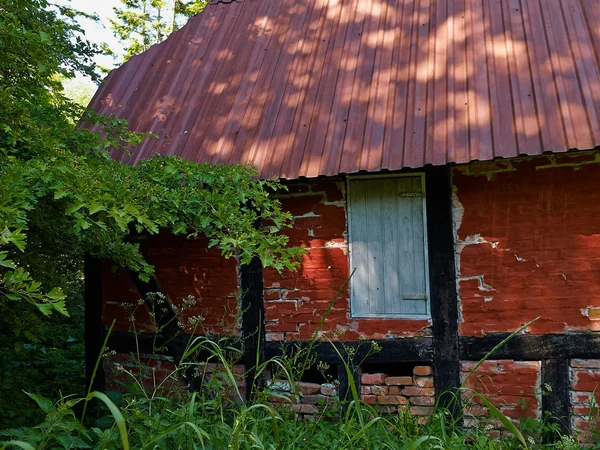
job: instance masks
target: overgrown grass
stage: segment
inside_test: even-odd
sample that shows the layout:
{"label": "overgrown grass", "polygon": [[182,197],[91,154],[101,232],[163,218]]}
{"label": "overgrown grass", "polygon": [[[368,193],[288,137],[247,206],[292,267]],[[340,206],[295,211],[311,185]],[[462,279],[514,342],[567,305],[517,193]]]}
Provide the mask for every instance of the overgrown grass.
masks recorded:
{"label": "overgrown grass", "polygon": [[[40,396],[30,395],[46,416],[41,424],[0,432],[4,440],[0,448],[43,449],[89,448],[100,449],[374,449],[485,449],[541,448],[578,449],[576,438],[560,437],[558,443],[543,443],[543,435],[550,429],[543,422],[528,420],[515,425],[482,396],[477,395],[504,427],[504,436],[499,440],[493,439],[485,426],[465,431],[447,409],[436,406],[432,415],[423,424],[407,410],[393,415],[382,414],[361,401],[357,386],[350,382],[352,398],[343,405],[341,401],[328,413],[308,419],[299,418],[286,403],[269,403],[275,394],[267,388],[256,389],[253,402],[243,402],[232,360],[219,342],[203,337],[196,337],[189,345],[182,361],[175,371],[157,382],[150,390],[142,388],[143,384],[135,371],[121,369],[130,379],[123,393],[91,393],[81,398],[62,398],[54,403]],[[210,351],[210,362],[219,364],[222,368],[220,376],[206,381],[199,392],[185,393],[185,389],[174,389],[174,380],[190,367],[189,359],[198,351]],[[280,377],[287,373],[289,385],[294,386],[294,367],[290,366],[291,358],[274,358],[258,366],[258,375],[266,375],[277,368]],[[83,418],[74,412],[94,399],[101,400],[107,414]]]}
{"label": "overgrown grass", "polygon": [[[39,395],[27,394],[45,417],[39,424],[0,431],[0,449],[132,449],[277,449],[312,450],[353,449],[386,450],[443,449],[579,449],[577,437],[561,436],[558,425],[547,416],[543,420],[525,419],[516,423],[504,415],[486,396],[463,387],[477,368],[501,346],[529,324],[525,325],[496,347],[477,364],[445,407],[436,404],[429,418],[412,416],[408,407],[394,414],[385,414],[363,401],[351,373],[362,362],[354,361],[352,349],[345,348],[345,368],[349,382],[349,398],[338,400],[308,418],[294,412],[293,403],[302,394],[296,391],[297,384],[309,368],[322,366],[311,353],[317,345],[334,345],[329,342],[316,342],[324,317],[309,345],[262,363],[256,358],[258,380],[272,379],[288,386],[285,395],[272,383],[258,383],[252,387],[251,402],[239,386],[240,373],[234,370],[243,352],[228,345],[228,339],[216,340],[203,336],[192,337],[174,370],[158,376],[140,354],[131,355],[132,364],[126,367],[116,364],[117,375],[124,381],[118,391],[103,393],[89,391],[81,397],[62,397],[54,402]],[[463,414],[470,401],[486,406],[490,420],[470,429],[463,428]],[[206,366],[196,362],[199,353],[210,356],[204,362],[219,368],[219,372],[206,372]],[[191,376],[199,380],[197,392],[190,393],[183,381]],[[379,349],[366,341],[371,346],[366,355]],[[334,346],[343,362],[343,354]],[[598,440],[591,448],[600,448]]]}

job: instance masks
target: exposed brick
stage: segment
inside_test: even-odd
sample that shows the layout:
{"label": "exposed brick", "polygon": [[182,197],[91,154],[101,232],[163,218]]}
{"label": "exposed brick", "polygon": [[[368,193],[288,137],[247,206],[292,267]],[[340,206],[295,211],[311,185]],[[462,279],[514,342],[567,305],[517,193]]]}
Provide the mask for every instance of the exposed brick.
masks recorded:
{"label": "exposed brick", "polygon": [[427,387],[410,386],[402,389],[402,393],[403,395],[412,397],[413,396],[433,396],[435,395],[435,391],[433,388]]}
{"label": "exposed brick", "polygon": [[410,403],[414,405],[421,406],[431,406],[435,405],[435,398],[430,396],[425,396],[421,397],[417,396],[414,396],[410,397]]}
{"label": "exposed brick", "polygon": [[573,359],[571,360],[570,361],[570,366],[576,368],[583,368],[600,369],[600,359]]}
{"label": "exposed brick", "polygon": [[301,382],[297,382],[295,386],[298,393],[302,393],[303,395],[307,395],[316,394],[320,392],[321,386],[320,384],[314,383]]}
{"label": "exposed brick", "polygon": [[361,386],[361,395],[384,395],[388,394],[388,388],[387,386],[375,385],[365,385]]}
{"label": "exposed brick", "polygon": [[592,392],[597,390],[600,386],[600,370],[596,371],[578,371],[574,374],[573,379],[573,383],[572,388],[578,391],[588,391]]}
{"label": "exposed brick", "polygon": [[405,405],[409,402],[408,401],[406,397],[401,395],[379,395],[381,396],[377,396],[377,403],[381,405]]}
{"label": "exposed brick", "polygon": [[374,405],[377,401],[377,396],[375,395],[363,395],[361,398],[362,401],[368,404]]}
{"label": "exposed brick", "polygon": [[317,410],[316,406],[312,404],[293,404],[291,409],[295,412],[305,414],[314,414]]}
{"label": "exposed brick", "polygon": [[385,383],[385,379],[387,378],[387,375],[382,373],[375,373],[371,374],[365,373],[367,374],[362,374],[361,379],[361,384],[366,385],[381,385]]}
{"label": "exposed brick", "polygon": [[434,382],[433,377],[415,377],[414,379],[414,383],[416,386],[423,387],[432,387],[434,386]]}
{"label": "exposed brick", "polygon": [[393,377],[387,377],[385,380],[385,384],[390,385],[399,386],[403,385],[405,386],[409,386],[413,384],[413,380],[412,377],[408,376],[395,376]]}
{"label": "exposed brick", "polygon": [[331,401],[331,399],[319,394],[315,395],[305,395],[301,397],[300,401],[304,404],[308,404],[317,405],[326,403],[328,400]]}
{"label": "exposed brick", "polygon": [[410,409],[410,413],[414,416],[427,416],[431,415],[433,411],[433,407],[417,406],[411,406]]}
{"label": "exposed brick", "polygon": [[433,374],[433,368],[430,366],[415,366],[413,370],[413,374],[419,376],[425,376]]}
{"label": "exposed brick", "polygon": [[327,383],[325,383],[321,385],[321,391],[320,389],[321,394],[322,394],[326,396],[333,397],[337,396],[337,389],[335,385]]}

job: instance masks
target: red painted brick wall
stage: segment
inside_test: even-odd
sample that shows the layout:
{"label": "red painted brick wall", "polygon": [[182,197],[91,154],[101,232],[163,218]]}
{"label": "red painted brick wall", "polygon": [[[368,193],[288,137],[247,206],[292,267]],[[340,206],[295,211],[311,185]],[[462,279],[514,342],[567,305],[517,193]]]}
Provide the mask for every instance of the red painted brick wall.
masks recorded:
{"label": "red painted brick wall", "polygon": [[508,332],[537,317],[542,317],[529,327],[529,332],[536,334],[589,330],[600,331],[600,212],[600,155],[592,153],[577,155],[549,156],[519,160],[473,164],[454,168],[453,173],[457,263],[461,318],[460,331],[462,335],[475,336],[493,332]]}
{"label": "red painted brick wall", "polygon": [[571,401],[571,413],[572,429],[580,432],[579,439],[581,443],[590,443],[593,437],[590,430],[596,430],[600,429],[600,410],[599,406],[600,396],[600,360],[587,360],[575,359],[570,361]]}
{"label": "red painted brick wall", "polygon": [[503,425],[495,421],[489,414],[481,400],[474,395],[473,391],[483,395],[506,416],[517,422],[520,418],[541,418],[541,388],[540,384],[541,372],[540,362],[502,360],[489,360],[484,362],[466,382],[465,381],[470,372],[475,368],[477,362],[461,362],[461,380],[467,390],[463,392],[463,401],[465,405],[465,426],[470,427],[490,423],[495,429],[500,430],[504,429]]}
{"label": "red painted brick wall", "polygon": [[[142,244],[142,250],[149,262],[155,266],[155,276],[163,293],[169,296],[175,306],[180,310],[179,319],[188,329],[191,317],[200,316],[204,319],[201,326],[195,330],[199,333],[238,334],[238,298],[239,288],[238,263],[234,258],[228,259],[223,258],[218,249],[207,249],[207,239],[189,239],[164,233],[147,239]],[[108,325],[116,318],[116,331],[131,331],[133,317],[137,330],[154,331],[154,322],[147,307],[139,303],[140,295],[127,273],[121,270],[114,273],[106,262],[103,272],[103,322]],[[183,300],[190,295],[196,299],[196,304],[183,309]]]}
{"label": "red painted brick wall", "polygon": [[[290,245],[301,246],[307,250],[299,270],[295,272],[285,271],[282,275],[271,269],[264,270],[266,329],[267,339],[272,341],[289,340],[307,340],[313,336],[325,312],[338,291],[349,277],[349,269],[344,182],[326,179],[322,181],[292,184],[286,196],[280,196],[283,208],[291,212],[294,218],[293,228],[285,231],[290,238]],[[412,336],[429,333],[430,322],[426,320],[372,319],[354,319],[350,317],[349,289],[345,288],[327,316],[322,330],[330,339],[357,340],[361,337],[377,339]]]}
{"label": "red painted brick wall", "polygon": [[[184,396],[189,393],[187,383],[183,375],[184,371],[177,368],[172,358],[158,355],[129,355],[112,353],[103,358],[103,364],[107,389],[117,391],[135,389],[141,387],[151,393],[176,392]],[[199,363],[194,367],[193,376],[197,377],[198,389],[212,395],[219,394],[232,401],[246,400],[245,371],[245,365],[233,365],[229,367],[233,378],[225,371],[222,364],[208,363]]]}
{"label": "red painted brick wall", "polygon": [[187,388],[183,380],[175,370],[175,364],[171,358],[154,355],[139,355],[137,361],[133,360],[131,355],[121,354],[112,354],[103,358],[104,369],[106,376],[106,389],[118,391],[130,386],[142,387],[149,392],[153,392],[156,390],[185,393]]}

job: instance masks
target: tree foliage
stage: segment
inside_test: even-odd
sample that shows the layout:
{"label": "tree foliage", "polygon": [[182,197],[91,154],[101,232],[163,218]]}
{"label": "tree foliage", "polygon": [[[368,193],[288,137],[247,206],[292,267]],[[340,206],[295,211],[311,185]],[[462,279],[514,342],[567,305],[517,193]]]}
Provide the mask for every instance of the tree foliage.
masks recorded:
{"label": "tree foliage", "polygon": [[[0,59],[0,220],[0,308],[27,302],[46,316],[57,310],[66,315],[64,279],[57,279],[52,270],[73,275],[54,264],[80,259],[85,252],[139,272],[141,278],[148,279],[153,270],[140,253],[135,234],[153,234],[164,228],[193,237],[200,234],[209,237],[211,245],[220,247],[226,256],[238,254],[243,264],[256,254],[264,263],[280,269],[293,266],[298,250],[286,248],[287,238],[275,231],[289,223],[290,217],[268,193],[281,187],[278,183],[258,180],[252,167],[199,165],[178,159],[157,156],[134,167],[111,160],[110,152],[127,151],[152,136],[128,131],[125,120],[85,112],[81,123],[86,126],[76,126],[84,110],[64,96],[59,77],[72,78],[77,71],[96,76],[92,58],[99,50],[83,39],[76,19],[79,13],[67,7],[53,5],[45,0],[9,0],[0,5],[0,53],[7,56]],[[273,223],[271,229],[254,227],[259,216]],[[96,124],[103,133],[88,131]]]}
{"label": "tree foliage", "polygon": [[[123,60],[127,60],[132,56],[147,50],[154,44],[162,41],[173,31],[177,30],[190,17],[201,12],[209,0],[121,0],[122,6],[113,8],[116,16],[116,20],[110,20],[114,34],[125,44],[125,54]],[[111,51],[105,45],[105,50]]]}

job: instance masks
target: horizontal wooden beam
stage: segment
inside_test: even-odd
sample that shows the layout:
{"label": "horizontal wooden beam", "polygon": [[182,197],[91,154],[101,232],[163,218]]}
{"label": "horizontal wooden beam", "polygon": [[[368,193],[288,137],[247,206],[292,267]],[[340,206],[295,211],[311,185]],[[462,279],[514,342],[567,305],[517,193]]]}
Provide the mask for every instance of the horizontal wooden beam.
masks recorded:
{"label": "horizontal wooden beam", "polygon": [[[141,355],[150,355],[154,354],[166,356],[170,356],[178,360],[184,352],[190,345],[195,337],[190,335],[179,335],[173,338],[168,337],[161,334],[157,335],[149,333],[114,333],[109,337],[108,344],[109,350],[123,354],[138,353]],[[240,339],[236,337],[230,338],[220,338],[221,349],[226,351],[230,349],[232,359],[238,358],[242,359],[242,345]],[[194,355],[194,360],[200,362],[205,361],[213,356],[213,352],[206,346]]]}
{"label": "horizontal wooden beam", "polygon": [[[516,336],[497,350],[490,358],[494,360],[505,359],[528,361],[540,361],[550,359],[600,359],[600,335],[585,334],[555,335],[522,335]],[[374,341],[381,350],[367,356],[372,341],[357,341],[340,343],[316,342],[312,351],[319,359],[329,363],[340,363],[340,357],[335,349],[339,351],[344,359],[348,358],[347,349],[352,349],[354,360],[372,364],[384,363],[421,362],[433,362],[433,341],[431,337],[415,337],[392,340],[382,340]],[[171,339],[160,335],[156,337],[149,333],[140,333],[136,336],[132,333],[114,333],[109,339],[109,348],[120,353],[134,353],[138,347],[141,354],[159,353],[166,355],[180,354],[192,337],[184,335]],[[501,333],[488,335],[484,337],[460,337],[460,359],[467,361],[478,361],[487,355],[494,347],[507,338],[508,334]],[[266,342],[265,355],[267,359],[307,348],[309,343],[305,341],[289,342],[272,342]],[[240,352],[243,347],[239,338],[233,337],[226,343]]]}
{"label": "horizontal wooden beam", "polygon": [[[578,358],[595,359],[600,358],[600,336],[581,333],[579,334],[519,335],[514,337],[495,352],[490,359],[505,359],[539,361],[546,359],[569,359]],[[498,334],[492,334],[482,337],[460,337],[460,359],[478,361],[484,357],[497,345],[510,335],[502,333]]]}
{"label": "horizontal wooden beam", "polygon": [[[433,362],[433,340],[429,337],[417,337],[404,339],[390,340],[347,342],[339,343],[319,342],[315,343],[312,350],[317,359],[329,363],[338,363],[352,359],[355,363],[360,362],[372,364],[384,363],[421,362]],[[305,351],[310,344],[304,342],[266,342],[266,359],[297,351]],[[371,341],[381,349],[371,354]]]}

